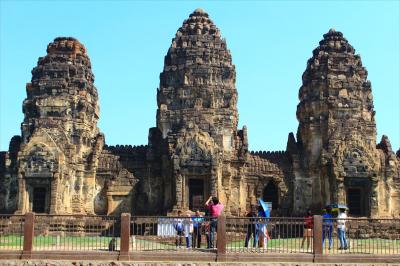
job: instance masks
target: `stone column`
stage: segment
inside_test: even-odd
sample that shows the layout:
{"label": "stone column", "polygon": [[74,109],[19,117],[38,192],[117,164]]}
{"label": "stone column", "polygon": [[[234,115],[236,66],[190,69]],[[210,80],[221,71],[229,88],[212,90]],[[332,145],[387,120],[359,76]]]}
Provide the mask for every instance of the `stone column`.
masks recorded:
{"label": "stone column", "polygon": [[336,203],[341,204],[347,204],[346,199],[346,193],[344,184],[343,179],[342,177],[341,179],[337,180],[337,198]]}
{"label": "stone column", "polygon": [[378,206],[379,201],[378,184],[378,177],[373,177],[371,178],[370,197],[370,201],[369,203],[370,211],[369,215],[372,217],[378,217],[379,215],[379,210]]}
{"label": "stone column", "polygon": [[26,196],[25,181],[22,173],[19,173],[18,176],[18,197],[17,212],[15,213],[21,214],[25,212],[25,198]]}
{"label": "stone column", "polygon": [[87,214],[94,214],[94,192],[95,182],[95,177],[96,173],[94,172],[92,172],[89,176],[85,176],[84,183],[85,188],[86,186],[86,192],[84,196],[85,200],[85,210]]}
{"label": "stone column", "polygon": [[114,206],[112,197],[112,193],[111,192],[107,192],[107,215],[110,215],[114,210]]}
{"label": "stone column", "polygon": [[57,214],[58,208],[57,203],[57,199],[59,191],[58,192],[59,177],[59,173],[55,173],[53,174],[53,178],[51,181],[51,186],[50,184],[51,191],[49,192],[50,194],[50,209],[49,207],[50,214]]}
{"label": "stone column", "polygon": [[210,188],[210,192],[211,196],[215,196],[219,197],[220,192],[219,188],[222,186],[221,182],[222,182],[221,178],[222,174],[221,173],[222,169],[221,166],[222,164],[221,159],[222,161],[221,155],[217,154],[216,157],[212,157],[211,168]]}
{"label": "stone column", "polygon": [[176,174],[174,175],[176,178],[176,203],[174,208],[172,209],[177,210],[178,210],[182,209],[183,205],[183,177],[181,173],[180,172],[176,172]]}

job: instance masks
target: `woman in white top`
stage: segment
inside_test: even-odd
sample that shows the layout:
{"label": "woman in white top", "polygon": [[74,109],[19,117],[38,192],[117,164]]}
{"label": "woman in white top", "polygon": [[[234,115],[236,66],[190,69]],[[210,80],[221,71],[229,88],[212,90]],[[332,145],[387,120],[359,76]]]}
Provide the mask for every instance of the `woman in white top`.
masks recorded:
{"label": "woman in white top", "polygon": [[339,209],[339,214],[337,218],[337,230],[338,236],[340,243],[340,250],[347,250],[348,248],[348,243],[346,237],[346,218],[347,220],[346,210],[344,209]]}

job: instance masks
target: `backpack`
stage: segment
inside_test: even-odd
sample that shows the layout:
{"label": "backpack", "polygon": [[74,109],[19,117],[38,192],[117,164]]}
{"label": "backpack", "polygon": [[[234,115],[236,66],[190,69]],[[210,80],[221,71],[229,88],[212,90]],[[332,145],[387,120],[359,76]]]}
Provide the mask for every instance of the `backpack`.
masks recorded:
{"label": "backpack", "polygon": [[183,231],[184,228],[183,225],[181,221],[178,221],[177,225],[176,223],[175,226],[175,230],[178,231]]}

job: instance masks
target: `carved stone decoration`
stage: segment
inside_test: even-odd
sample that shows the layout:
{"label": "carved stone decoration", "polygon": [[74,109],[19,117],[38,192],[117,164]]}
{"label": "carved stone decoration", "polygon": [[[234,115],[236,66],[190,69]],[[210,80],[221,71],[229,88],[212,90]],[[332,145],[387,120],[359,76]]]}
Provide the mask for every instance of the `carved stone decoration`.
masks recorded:
{"label": "carved stone decoration", "polygon": [[[95,169],[96,161],[102,146],[96,145],[98,139],[103,139],[97,127],[99,112],[97,91],[93,84],[94,80],[89,59],[85,47],[74,38],[66,37],[59,37],[47,46],[47,56],[39,58],[38,64],[32,71],[32,81],[26,85],[27,96],[23,104],[24,120],[21,126],[22,132],[22,142],[18,155],[19,165],[18,174],[25,190],[18,193],[28,193],[29,197],[19,196],[18,212],[30,211],[60,213],[93,213],[92,201],[94,197],[93,188],[95,176]],[[75,183],[76,190],[66,190],[70,183]],[[44,197],[47,205],[44,209],[36,206],[42,205]],[[28,197],[30,202],[25,202]]]}
{"label": "carved stone decoration", "polygon": [[90,61],[85,47],[76,39],[69,37],[58,37],[47,46],[47,55],[39,58],[37,66],[32,70],[32,81],[26,85],[27,96],[23,103],[24,120],[21,125],[21,136],[12,137],[8,152],[0,152],[0,213],[36,211],[40,213],[118,215],[123,212],[141,215],[163,215],[190,210],[205,210],[204,203],[210,196],[217,196],[224,205],[225,215],[242,215],[261,199],[272,203],[272,214],[285,216],[302,215],[309,207],[318,213],[326,203],[344,203],[350,207],[350,215],[400,217],[400,150],[395,154],[388,137],[384,135],[377,146],[372,90],[360,57],[341,33],[332,29],[326,33],[308,61],[299,93],[299,102],[296,113],[299,125],[296,139],[293,133],[289,133],[286,151],[268,151],[249,152],[248,130],[246,126],[238,130],[236,71],[225,40],[217,27],[204,10],[196,9],[177,31],[165,57],[157,95],[156,126],[149,129],[148,144],[139,146],[123,145],[105,146],[105,137],[96,126],[99,116],[98,96]]}
{"label": "carved stone decoration", "polygon": [[[342,33],[331,29],[313,52],[313,57],[308,60],[307,68],[303,75],[303,84],[300,89],[299,96],[300,102],[297,107],[297,117],[299,121],[299,126],[297,134],[297,148],[289,148],[295,177],[294,182],[294,193],[296,197],[293,208],[303,211],[309,208],[320,209],[326,204],[337,203],[348,204],[352,215],[370,216],[399,215],[389,204],[393,201],[398,202],[398,198],[391,197],[386,184],[389,177],[383,169],[387,168],[385,157],[389,156],[384,148],[385,154],[379,152],[376,148],[376,128],[371,84],[367,79],[367,71],[362,65],[360,56],[355,54],[355,50],[344,37]],[[398,169],[394,171],[398,175]]]}

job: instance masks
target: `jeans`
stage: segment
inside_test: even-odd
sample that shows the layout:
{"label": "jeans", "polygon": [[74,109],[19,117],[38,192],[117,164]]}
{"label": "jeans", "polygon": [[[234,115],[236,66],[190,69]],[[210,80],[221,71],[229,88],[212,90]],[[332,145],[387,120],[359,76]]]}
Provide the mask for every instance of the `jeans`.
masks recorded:
{"label": "jeans", "polygon": [[190,248],[190,244],[191,236],[190,234],[184,238],[186,238],[186,248]]}
{"label": "jeans", "polygon": [[337,230],[338,236],[340,243],[340,248],[344,248],[347,249],[348,247],[347,239],[346,238],[345,229],[342,229],[338,228]]}
{"label": "jeans", "polygon": [[[199,225],[195,227],[194,226],[192,242],[192,247],[195,248],[200,248],[201,246],[201,226]],[[197,247],[196,245],[197,243]]]}
{"label": "jeans", "polygon": [[328,237],[329,247],[329,249],[332,248],[332,235],[333,227],[332,225],[328,226],[330,225],[324,225],[323,230],[323,243],[322,247],[324,247],[326,237]]}
{"label": "jeans", "polygon": [[214,219],[210,222],[210,237],[209,235],[210,248],[214,248],[215,238],[215,234],[217,230],[217,221],[218,220]]}

